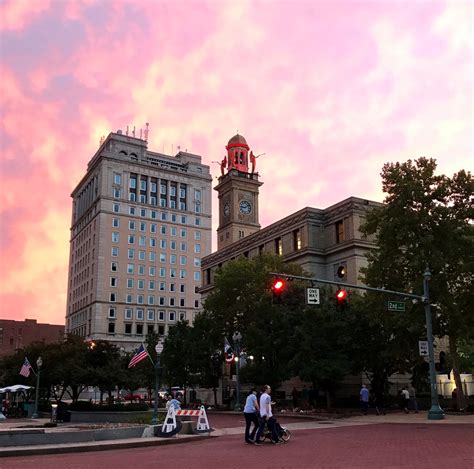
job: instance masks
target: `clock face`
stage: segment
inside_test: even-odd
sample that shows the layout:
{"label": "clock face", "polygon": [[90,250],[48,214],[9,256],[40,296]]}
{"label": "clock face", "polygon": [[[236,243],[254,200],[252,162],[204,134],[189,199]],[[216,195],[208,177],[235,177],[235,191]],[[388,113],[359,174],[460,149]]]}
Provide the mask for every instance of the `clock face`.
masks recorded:
{"label": "clock face", "polygon": [[229,216],[230,212],[230,207],[229,202],[226,202],[224,205],[223,209],[223,213],[225,217]]}
{"label": "clock face", "polygon": [[250,202],[246,200],[241,200],[239,204],[239,209],[241,213],[245,215],[249,215],[252,211],[252,206]]}

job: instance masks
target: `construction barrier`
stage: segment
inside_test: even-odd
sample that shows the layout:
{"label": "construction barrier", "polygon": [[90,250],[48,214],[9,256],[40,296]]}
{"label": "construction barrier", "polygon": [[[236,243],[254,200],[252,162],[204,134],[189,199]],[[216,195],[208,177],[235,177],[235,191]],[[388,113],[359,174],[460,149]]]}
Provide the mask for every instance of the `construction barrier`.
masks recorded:
{"label": "construction barrier", "polygon": [[214,430],[210,428],[204,405],[200,407],[199,410],[177,410],[172,406],[170,406],[160,432],[160,436],[165,437],[169,437],[175,435],[181,430],[182,426],[181,422],[176,420],[177,415],[178,416],[198,417],[196,429],[193,431],[196,433],[207,433]]}

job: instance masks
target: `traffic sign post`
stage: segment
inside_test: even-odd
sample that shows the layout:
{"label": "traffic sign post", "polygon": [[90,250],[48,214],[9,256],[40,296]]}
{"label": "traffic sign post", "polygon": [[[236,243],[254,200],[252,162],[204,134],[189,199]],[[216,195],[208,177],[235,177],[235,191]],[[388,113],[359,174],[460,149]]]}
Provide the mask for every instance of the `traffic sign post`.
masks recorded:
{"label": "traffic sign post", "polygon": [[419,341],[419,355],[424,357],[429,356],[428,345],[428,341]]}
{"label": "traffic sign post", "polygon": [[406,308],[405,306],[405,302],[401,301],[393,301],[389,300],[388,303],[388,311],[399,312],[405,312]]}
{"label": "traffic sign post", "polygon": [[320,298],[319,289],[317,288],[306,288],[306,304],[309,305],[319,305],[320,303]]}

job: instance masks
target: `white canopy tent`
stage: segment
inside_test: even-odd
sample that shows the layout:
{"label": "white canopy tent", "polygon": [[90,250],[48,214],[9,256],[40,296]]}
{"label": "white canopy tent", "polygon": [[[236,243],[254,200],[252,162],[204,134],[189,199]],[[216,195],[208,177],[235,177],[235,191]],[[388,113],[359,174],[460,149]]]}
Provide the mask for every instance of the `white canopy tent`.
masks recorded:
{"label": "white canopy tent", "polygon": [[5,393],[9,392],[14,393],[28,390],[32,388],[31,386],[22,385],[18,384],[18,385],[9,386],[4,388],[0,388],[0,393]]}

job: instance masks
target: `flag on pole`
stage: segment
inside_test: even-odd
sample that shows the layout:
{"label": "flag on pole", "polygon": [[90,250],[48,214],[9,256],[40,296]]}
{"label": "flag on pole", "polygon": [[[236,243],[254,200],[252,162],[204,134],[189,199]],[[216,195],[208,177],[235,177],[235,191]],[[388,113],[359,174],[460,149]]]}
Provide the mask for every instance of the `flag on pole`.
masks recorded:
{"label": "flag on pole", "polygon": [[128,368],[131,368],[138,364],[141,361],[149,356],[148,352],[145,349],[143,344],[142,343],[135,353],[130,362],[128,365]]}
{"label": "flag on pole", "polygon": [[26,356],[25,359],[25,360],[19,372],[19,374],[25,377],[29,377],[30,374],[32,369],[31,365],[28,360]]}
{"label": "flag on pole", "polygon": [[232,351],[232,348],[226,337],[224,339],[224,351],[225,361],[229,363],[231,363],[234,359],[234,355]]}

